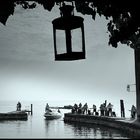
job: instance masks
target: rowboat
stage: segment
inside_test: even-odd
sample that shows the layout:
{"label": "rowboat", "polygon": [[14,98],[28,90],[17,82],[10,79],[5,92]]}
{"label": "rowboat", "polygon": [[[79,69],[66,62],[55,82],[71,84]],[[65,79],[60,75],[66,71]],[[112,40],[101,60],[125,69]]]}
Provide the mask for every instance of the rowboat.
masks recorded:
{"label": "rowboat", "polygon": [[49,107],[48,102],[46,105],[44,116],[47,120],[56,119],[58,119],[62,117],[62,115],[59,109],[58,110],[54,110]]}
{"label": "rowboat", "polygon": [[58,119],[62,117],[62,114],[59,112],[55,110],[50,110],[44,113],[44,117],[48,120],[54,119]]}

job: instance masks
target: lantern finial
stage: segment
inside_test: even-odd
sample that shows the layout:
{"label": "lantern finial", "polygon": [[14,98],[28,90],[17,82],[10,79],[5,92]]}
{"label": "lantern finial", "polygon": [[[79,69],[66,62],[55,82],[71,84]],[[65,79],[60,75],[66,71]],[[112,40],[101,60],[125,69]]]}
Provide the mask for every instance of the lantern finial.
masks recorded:
{"label": "lantern finial", "polygon": [[74,6],[70,5],[66,5],[64,2],[61,8],[60,6],[60,12],[62,17],[68,17],[74,15],[73,10],[74,10]]}

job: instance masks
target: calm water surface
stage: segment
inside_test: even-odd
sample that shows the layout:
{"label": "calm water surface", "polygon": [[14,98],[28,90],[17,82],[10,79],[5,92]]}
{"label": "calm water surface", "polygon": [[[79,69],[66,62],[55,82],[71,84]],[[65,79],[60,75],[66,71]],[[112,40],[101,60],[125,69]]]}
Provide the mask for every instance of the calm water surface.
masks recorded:
{"label": "calm water surface", "polygon": [[[73,124],[64,123],[63,119],[64,115],[64,113],[69,112],[71,111],[69,110],[61,110],[62,114],[63,114],[62,118],[61,118],[57,120],[45,120],[44,116],[43,116],[46,103],[44,102],[22,102],[22,109],[28,108],[30,107],[30,103],[33,103],[33,116],[29,115],[27,121],[0,121],[0,138],[87,138],[104,139],[102,138],[111,139],[113,138],[118,139],[126,139],[130,138],[126,135],[116,130],[111,129],[104,127],[98,126],[77,124],[73,123]],[[7,112],[16,110],[16,102],[6,102],[0,101],[0,112]],[[57,104],[58,103],[51,103],[52,106],[56,106]],[[61,103],[62,104],[58,104],[59,105],[63,104]]]}

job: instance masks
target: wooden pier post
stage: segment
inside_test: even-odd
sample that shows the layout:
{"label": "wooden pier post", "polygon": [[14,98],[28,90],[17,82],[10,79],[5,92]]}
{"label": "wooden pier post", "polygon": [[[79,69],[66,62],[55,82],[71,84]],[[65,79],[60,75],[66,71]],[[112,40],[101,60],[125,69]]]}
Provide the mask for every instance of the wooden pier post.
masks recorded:
{"label": "wooden pier post", "polygon": [[33,113],[33,104],[31,104],[31,116]]}
{"label": "wooden pier post", "polygon": [[125,117],[125,113],[124,102],[123,100],[120,100],[120,105],[121,113],[121,117]]}

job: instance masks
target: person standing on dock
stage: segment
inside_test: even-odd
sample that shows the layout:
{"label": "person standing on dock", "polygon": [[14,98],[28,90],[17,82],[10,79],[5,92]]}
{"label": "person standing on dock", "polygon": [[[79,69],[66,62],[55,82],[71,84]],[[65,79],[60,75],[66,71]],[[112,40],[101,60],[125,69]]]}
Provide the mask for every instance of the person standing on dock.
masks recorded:
{"label": "person standing on dock", "polygon": [[78,112],[78,114],[81,114],[82,112],[82,103],[79,103]]}
{"label": "person standing on dock", "polygon": [[100,105],[100,116],[104,116],[105,114],[104,103]]}
{"label": "person standing on dock", "polygon": [[86,102],[83,107],[83,114],[87,113],[86,114],[89,112],[88,111],[88,106]]}
{"label": "person standing on dock", "polygon": [[78,111],[78,106],[75,102],[74,107],[74,109],[77,114]]}
{"label": "person standing on dock", "polygon": [[131,111],[131,118],[135,119],[136,111],[136,107],[133,105],[132,104]]}
{"label": "person standing on dock", "polygon": [[112,116],[112,110],[113,106],[110,102],[107,107],[108,115],[108,116]]}
{"label": "person standing on dock", "polygon": [[17,111],[21,111],[21,103],[19,101],[17,104]]}
{"label": "person standing on dock", "polygon": [[93,115],[96,115],[96,105],[93,104]]}
{"label": "person standing on dock", "polygon": [[82,108],[82,103],[79,103],[79,108]]}

